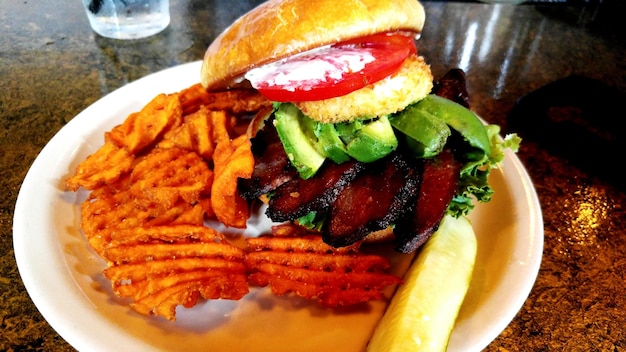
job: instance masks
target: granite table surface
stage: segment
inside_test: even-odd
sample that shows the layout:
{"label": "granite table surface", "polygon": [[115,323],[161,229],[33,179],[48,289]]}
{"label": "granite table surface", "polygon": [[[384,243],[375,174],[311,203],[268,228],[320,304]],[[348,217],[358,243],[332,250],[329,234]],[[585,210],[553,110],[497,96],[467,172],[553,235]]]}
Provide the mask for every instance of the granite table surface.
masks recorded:
{"label": "granite table surface", "polygon": [[[524,4],[520,5],[429,1],[424,3],[428,17],[417,50],[426,57],[436,78],[454,66],[465,70],[473,110],[488,122],[500,124],[504,133],[517,132],[524,140],[518,154],[536,188],[543,216],[545,241],[541,266],[534,286],[521,310],[485,351],[626,351],[626,183],[623,169],[626,151],[626,114],[623,106],[626,88],[626,36],[622,22],[625,7],[621,1],[579,1]],[[214,37],[240,15],[256,5],[259,1],[213,0],[171,0],[172,23],[164,32],[143,40],[119,41],[102,38],[91,32],[80,1],[1,0],[0,5],[0,253],[0,351],[69,351],[74,349],[46,322],[30,299],[19,273],[13,251],[13,215],[20,186],[30,166],[47,142],[77,114],[108,93],[153,72],[200,59]]]}

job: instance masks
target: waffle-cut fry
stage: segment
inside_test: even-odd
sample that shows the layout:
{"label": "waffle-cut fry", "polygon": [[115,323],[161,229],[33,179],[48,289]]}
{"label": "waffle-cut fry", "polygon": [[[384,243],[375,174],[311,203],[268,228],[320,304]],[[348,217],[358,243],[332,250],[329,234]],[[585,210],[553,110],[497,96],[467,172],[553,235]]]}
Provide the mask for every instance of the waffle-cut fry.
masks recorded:
{"label": "waffle-cut fry", "polygon": [[250,178],[254,169],[254,157],[252,153],[250,141],[246,135],[242,135],[233,140],[222,139],[217,145],[214,157],[214,180],[211,191],[212,208],[218,220],[225,225],[240,228],[244,228],[249,217],[249,206],[246,200],[240,196],[237,188],[238,178]]}
{"label": "waffle-cut fry", "polygon": [[245,272],[231,272],[204,270],[204,273],[197,271],[193,273],[173,272],[165,276],[155,277],[135,283],[114,287],[115,292],[122,297],[129,297],[133,298],[132,308],[142,314],[155,314],[164,316],[167,320],[175,320],[175,307],[181,305],[188,307],[193,306],[200,297],[207,299],[239,299],[249,292]]}
{"label": "waffle-cut fry", "polygon": [[329,255],[325,253],[310,253],[264,251],[247,253],[247,263],[254,263],[255,266],[270,263],[288,266],[305,267],[311,270],[323,271],[335,273],[354,273],[372,271],[381,272],[390,268],[390,263],[386,258],[375,255],[358,255],[358,260],[355,260],[356,255],[346,254],[339,254]]}
{"label": "waffle-cut fry", "polygon": [[[154,226],[168,224],[186,224],[201,225],[204,221],[206,201],[200,202],[203,197],[208,197],[212,180],[212,173],[207,164],[197,154],[178,148],[172,148],[164,150],[156,148],[137,162],[129,178],[118,184],[102,186],[91,193],[88,200],[81,205],[81,226],[90,240],[97,232],[112,226],[119,228],[149,225]],[[98,252],[101,248],[103,238],[96,238],[92,243]]]}
{"label": "waffle-cut fry", "polygon": [[114,285],[128,280],[132,281],[156,278],[168,273],[190,271],[203,269],[204,270],[222,270],[228,272],[240,272],[245,270],[245,266],[239,262],[234,262],[218,258],[171,258],[166,260],[152,261],[148,261],[141,263],[126,264],[113,266],[104,270],[105,277],[114,282]]}
{"label": "waffle-cut fry", "polygon": [[176,244],[211,242],[217,243],[221,243],[226,241],[223,236],[213,229],[202,226],[202,222],[196,225],[182,224],[176,224],[172,222],[162,226],[128,227],[116,226],[110,227],[97,231],[95,236],[88,237],[89,243],[96,251],[100,256],[110,261],[114,262],[115,258],[109,258],[105,251],[116,246],[133,245],[141,243],[165,242]]}
{"label": "waffle-cut fry", "polygon": [[112,246],[117,245],[140,243],[149,243],[154,241],[174,243],[201,242],[212,242],[219,243],[226,242],[225,237],[214,229],[204,226],[182,225],[176,226],[165,226],[143,227],[115,229],[110,231],[109,240]]}
{"label": "waffle-cut fry", "polygon": [[389,260],[384,257],[364,254],[351,249],[336,249],[324,243],[320,235],[310,234],[302,237],[262,237],[246,239],[249,251],[246,257],[250,283],[263,287],[269,285],[273,293],[280,295],[292,293],[307,299],[316,299],[322,306],[333,307],[351,305],[385,297],[382,291],[385,287],[401,283],[401,278],[384,272],[391,266]]}
{"label": "waffle-cut fry", "polygon": [[105,139],[111,141],[121,147],[125,147],[131,153],[136,154],[142,151],[146,147],[151,145],[167,130],[182,124],[182,108],[177,94],[168,95],[159,94],[138,112],[132,114],[121,124],[115,127],[109,132],[105,134]]}
{"label": "waffle-cut fry", "polygon": [[81,204],[81,226],[90,244],[100,256],[104,245],[109,244],[107,229],[132,228],[142,226],[154,226],[188,224],[202,226],[204,219],[201,208],[182,201],[177,202],[172,208],[167,209],[158,204],[150,204],[143,201],[143,206],[139,207],[132,200],[128,201],[127,193],[119,193],[112,197],[88,201]]}
{"label": "waffle-cut fry", "polygon": [[[223,142],[230,141],[231,137],[231,132],[232,126],[229,119],[227,114],[223,111],[212,111],[210,114],[210,118],[212,125],[212,138],[213,142],[216,146]],[[223,157],[219,153],[216,157]]]}
{"label": "waffle-cut fry", "polygon": [[221,275],[208,280],[200,281],[186,282],[165,288],[131,303],[131,307],[136,311],[145,315],[157,315],[162,316],[169,320],[175,320],[175,312],[176,306],[181,305],[188,307],[194,306],[200,296],[206,299],[215,299],[219,298],[236,300],[244,296],[248,291],[248,287],[244,277],[239,276]]}
{"label": "waffle-cut fry", "polygon": [[199,111],[192,115],[186,117],[185,124],[193,142],[193,150],[206,160],[212,160],[214,149],[216,144],[211,137],[213,126],[210,120],[211,114],[207,107],[202,107]]}
{"label": "waffle-cut fry", "polygon": [[106,235],[106,241],[101,255],[109,261],[109,267],[102,274],[111,281],[114,294],[132,299],[131,307],[141,314],[154,314],[163,316],[170,320],[175,320],[175,313],[177,305],[192,306],[199,298],[212,299],[218,298],[229,299],[239,299],[248,293],[247,272],[245,264],[245,251],[229,243],[223,235],[213,229],[202,226],[177,225],[151,227],[113,228],[99,232]]}
{"label": "waffle-cut fry", "polygon": [[[183,225],[187,224],[198,225],[202,224],[207,213],[206,211],[200,203],[195,203],[197,204],[192,205],[184,211],[175,215],[177,216],[170,223],[170,225]],[[157,225],[155,221],[149,223],[153,226],[168,225],[164,224]]]}
{"label": "waffle-cut fry", "polygon": [[399,283],[400,279],[392,275],[376,272],[351,272],[341,269],[337,272],[318,270],[306,267],[302,268],[298,267],[297,264],[291,264],[284,265],[267,263],[254,266],[255,268],[262,272],[270,275],[270,284],[273,277],[278,277],[287,280],[306,283],[311,286],[314,286],[322,289],[326,288],[331,290],[354,289],[372,290],[381,288],[392,284]]}
{"label": "waffle-cut fry", "polygon": [[194,282],[193,284],[185,283],[175,286],[165,288],[140,300],[136,300],[130,305],[134,310],[144,315],[155,315],[162,316],[169,320],[175,320],[176,306],[180,304],[191,306],[197,301],[198,289],[199,284]]}
{"label": "waffle-cut fry", "polygon": [[309,233],[308,235],[299,237],[274,237],[266,236],[246,239],[246,242],[250,251],[259,251],[263,250],[274,251],[295,252],[324,253],[328,254],[339,253],[352,253],[356,252],[355,247],[346,247],[334,248],[323,242],[321,236]]}
{"label": "waffle-cut fry", "polygon": [[202,207],[195,209],[195,205],[180,199],[175,202],[168,202],[169,208],[158,202],[164,197],[157,198],[153,196],[137,198],[132,191],[124,191],[109,196],[92,199],[81,204],[81,227],[88,235],[110,227],[133,227],[143,225],[155,226],[174,222],[183,217],[186,221],[177,221],[178,224],[185,223],[199,225],[203,224]]}
{"label": "waffle-cut fry", "polygon": [[227,244],[215,243],[162,243],[135,245],[118,245],[113,240],[104,253],[106,259],[118,265],[147,261],[157,261],[172,258],[186,258],[190,257],[203,258],[219,257],[227,260],[241,258],[243,257],[241,249]]}
{"label": "waffle-cut fry", "polygon": [[181,125],[176,127],[165,133],[163,139],[159,142],[158,147],[163,148],[179,147],[190,151],[194,151],[208,161],[212,159],[214,149],[216,144],[213,139],[213,124],[211,120],[212,113],[204,106],[200,106],[198,110],[189,115],[184,116],[184,121]]}
{"label": "waffle-cut fry", "polygon": [[[219,93],[208,93],[198,84],[175,94],[159,94],[138,112],[129,115],[125,121],[104,134],[105,145],[77,167],[76,173],[66,180],[66,189],[75,191],[82,187],[92,192],[81,206],[81,225],[90,245],[109,264],[103,275],[111,281],[115,294],[132,299],[132,308],[143,314],[157,314],[171,320],[175,319],[176,305],[192,306],[200,299],[239,299],[248,292],[245,252],[229,243],[223,235],[205,226],[203,221],[227,214],[236,223],[248,218],[247,205],[236,193],[237,176],[251,173],[254,163],[246,133],[247,121],[239,113],[251,113],[272,104],[253,90],[236,90]],[[216,163],[222,176],[220,188],[212,187],[216,171],[212,169]],[[213,189],[220,195],[221,202],[213,204]]]}
{"label": "waffle-cut fry", "polygon": [[196,153],[175,147],[167,149],[155,148],[141,161],[133,168],[131,175],[132,186],[130,190],[135,193],[136,199],[150,198],[166,207],[170,207],[179,197],[192,204],[198,201],[199,197],[210,193],[213,173],[205,162]]}
{"label": "waffle-cut fry", "polygon": [[[258,283],[259,286],[265,286],[270,285],[272,292],[277,295],[281,296],[293,293],[301,297],[309,299],[316,298],[321,305],[326,307],[333,308],[358,304],[367,302],[373,300],[380,300],[385,298],[384,294],[380,291],[376,289],[350,288],[328,287],[320,286],[303,281],[292,280],[278,276],[279,274],[275,272],[271,274],[259,272],[251,275],[249,278],[251,282]],[[399,282],[395,282],[391,284],[396,284]]]}
{"label": "waffle-cut fry", "polygon": [[199,107],[204,106],[211,110],[222,110],[237,114],[245,112],[255,112],[264,107],[271,106],[271,102],[266,99],[254,89],[235,89],[219,92],[208,92],[198,83],[185,89],[179,93],[179,99],[181,103],[184,116],[196,112]]}
{"label": "waffle-cut fry", "polygon": [[135,156],[129,153],[127,149],[121,148],[112,142],[107,142],[94,153],[89,156],[77,166],[74,175],[66,179],[65,185],[68,190],[75,191],[81,187],[88,190],[92,190],[101,185],[113,183],[119,180],[122,175],[126,173],[131,169]]}
{"label": "waffle-cut fry", "polygon": [[131,187],[130,178],[130,172],[126,173],[115,182],[100,185],[92,190],[91,191],[88,196],[88,202],[94,199],[112,197],[116,194],[122,192],[126,190]]}
{"label": "waffle-cut fry", "polygon": [[211,219],[216,219],[216,216],[214,211],[212,207],[212,204],[210,196],[206,197],[203,197],[199,199],[197,204],[196,205],[204,215],[206,218]]}
{"label": "waffle-cut fry", "polygon": [[[170,275],[164,276],[155,280],[145,280],[114,286],[114,291],[118,296],[132,298],[139,300],[158,292],[168,287],[176,286],[182,283],[190,283],[217,280],[221,277],[231,275],[221,271],[213,270],[196,270],[198,271],[184,272],[180,272]],[[236,275],[232,277],[237,277]]]}

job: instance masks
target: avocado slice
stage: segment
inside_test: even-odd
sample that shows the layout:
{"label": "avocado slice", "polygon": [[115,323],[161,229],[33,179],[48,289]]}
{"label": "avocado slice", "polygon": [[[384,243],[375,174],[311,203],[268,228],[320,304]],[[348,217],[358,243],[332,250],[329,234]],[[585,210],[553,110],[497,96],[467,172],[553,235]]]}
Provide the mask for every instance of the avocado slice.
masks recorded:
{"label": "avocado slice", "polygon": [[358,119],[351,122],[338,123],[334,125],[337,132],[340,137],[345,144],[349,143],[358,133],[362,129],[364,125],[364,121]]}
{"label": "avocado slice", "polygon": [[322,165],[325,160],[325,156],[316,148],[314,135],[313,124],[297,107],[292,104],[281,104],[275,112],[274,124],[285,151],[292,165],[296,168],[303,179],[307,179],[313,176]]}
{"label": "avocado slice", "polygon": [[329,158],[336,163],[339,164],[349,160],[350,158],[347,152],[346,147],[339,134],[336,129],[334,124],[326,123],[317,123],[315,127],[315,134],[317,138],[317,144],[319,149]]}
{"label": "avocado slice", "polygon": [[425,111],[433,115],[442,120],[453,129],[460,133],[463,138],[473,147],[481,149],[486,155],[490,154],[491,144],[487,131],[482,121],[470,110],[457,103],[445,98],[432,94],[426,97],[415,104],[415,108],[419,110]]}
{"label": "avocado slice", "polygon": [[392,126],[404,134],[410,150],[418,157],[428,158],[436,155],[442,151],[451,132],[447,124],[442,120],[428,112],[419,108],[415,105],[411,105],[406,109],[392,118],[391,121]]}
{"label": "avocado slice", "polygon": [[398,145],[398,141],[396,137],[392,126],[387,116],[383,116],[375,120],[365,124],[358,132],[354,138],[347,144],[346,148],[348,155],[361,162],[373,162],[387,155],[396,149]]}

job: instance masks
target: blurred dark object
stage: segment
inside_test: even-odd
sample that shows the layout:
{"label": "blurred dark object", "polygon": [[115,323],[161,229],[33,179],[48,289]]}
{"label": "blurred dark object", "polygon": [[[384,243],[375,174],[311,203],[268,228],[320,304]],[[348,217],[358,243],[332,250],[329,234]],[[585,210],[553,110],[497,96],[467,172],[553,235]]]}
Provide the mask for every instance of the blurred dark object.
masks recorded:
{"label": "blurred dark object", "polygon": [[433,90],[433,94],[435,94],[456,102],[470,109],[469,96],[466,86],[465,72],[461,69],[455,68],[448,71],[438,80],[434,83]]}
{"label": "blurred dark object", "polygon": [[626,0],[519,0],[515,1],[507,0],[420,0],[425,2],[471,3],[489,5],[510,5],[531,6],[536,8],[540,12],[551,18],[560,20],[574,25],[586,27],[593,32],[606,36],[606,35],[623,40],[626,36],[626,31],[624,31],[622,22],[626,8]]}
{"label": "blurred dark object", "polygon": [[89,3],[88,7],[89,11],[94,14],[96,14],[100,11],[103,4],[103,0],[93,0]]}
{"label": "blurred dark object", "polygon": [[570,76],[542,87],[519,99],[509,115],[510,126],[519,133],[522,138],[538,142],[549,150],[567,157],[573,164],[585,169],[594,175],[601,177],[622,187],[626,185],[624,178],[618,171],[626,153],[626,116],[624,105],[626,94],[599,81],[587,77],[577,76]]}
{"label": "blurred dark object", "polygon": [[532,0],[524,3],[526,5],[536,5],[536,9],[548,17],[562,21],[572,25],[583,27],[592,32],[607,38],[613,38],[622,43],[626,40],[626,32],[623,28],[623,19],[626,12],[626,1],[622,0],[580,0],[554,1]]}

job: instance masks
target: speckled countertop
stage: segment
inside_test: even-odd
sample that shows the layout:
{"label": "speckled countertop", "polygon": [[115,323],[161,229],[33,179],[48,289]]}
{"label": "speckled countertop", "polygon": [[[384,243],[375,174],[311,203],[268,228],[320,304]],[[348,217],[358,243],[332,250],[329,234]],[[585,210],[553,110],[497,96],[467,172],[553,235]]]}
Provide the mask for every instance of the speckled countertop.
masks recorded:
{"label": "speckled countertop", "polygon": [[[625,114],[621,106],[626,88],[626,41],[620,16],[626,8],[617,0],[597,6],[588,1],[581,5],[493,5],[476,3],[426,2],[427,20],[418,48],[430,63],[436,77],[451,67],[464,68],[474,110],[487,121],[500,124],[505,132],[516,131],[525,139],[518,156],[528,170],[538,194],[544,220],[545,242],[542,264],[533,290],[514,320],[486,350],[491,351],[626,351],[626,208],[626,185],[622,171],[626,153]],[[12,231],[13,213],[20,186],[32,162],[51,137],[78,113],[109,92],[150,73],[201,58],[209,42],[234,19],[254,5],[254,1],[212,0],[172,0],[172,23],[166,31],[149,39],[123,42],[101,38],[91,32],[79,1],[1,0],[0,5],[0,271],[0,351],[60,351],[73,349],[42,318],[22,283],[14,257]],[[518,99],[553,82],[557,82],[522,101],[516,106]]]}

